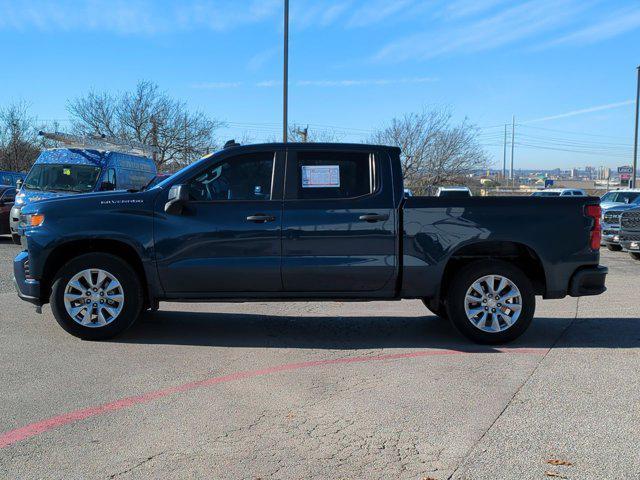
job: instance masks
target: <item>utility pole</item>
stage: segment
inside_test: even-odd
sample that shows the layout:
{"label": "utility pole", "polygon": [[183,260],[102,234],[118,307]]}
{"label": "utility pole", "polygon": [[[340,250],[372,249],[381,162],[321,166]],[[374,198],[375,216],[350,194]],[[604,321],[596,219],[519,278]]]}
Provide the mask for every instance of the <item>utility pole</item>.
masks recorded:
{"label": "utility pole", "polygon": [[289,0],[284,0],[284,43],[283,88],[283,143],[287,143],[288,125],[288,41],[289,19]]}
{"label": "utility pole", "polygon": [[506,178],[506,169],[507,149],[507,124],[505,124],[504,129],[504,141],[503,158],[502,179],[505,180]]}
{"label": "utility pole", "polygon": [[637,170],[638,148],[639,124],[640,97],[640,65],[637,68],[637,88],[636,99],[635,122],[634,152],[632,172],[632,187],[637,189]]}
{"label": "utility pole", "polygon": [[512,187],[513,189],[514,187],[514,148],[515,142],[514,144],[515,138],[515,116],[513,116],[512,119],[512,128],[511,149],[511,159],[510,172],[510,176]]}

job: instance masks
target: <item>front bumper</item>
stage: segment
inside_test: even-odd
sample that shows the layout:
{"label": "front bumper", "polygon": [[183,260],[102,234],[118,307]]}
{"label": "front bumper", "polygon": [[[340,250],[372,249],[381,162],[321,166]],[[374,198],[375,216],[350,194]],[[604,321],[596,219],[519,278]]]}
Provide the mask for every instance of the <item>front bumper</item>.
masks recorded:
{"label": "front bumper", "polygon": [[606,230],[603,229],[601,244],[606,246],[607,244],[611,244],[615,245],[619,244],[619,231],[610,229]]}
{"label": "front bumper", "polygon": [[599,266],[583,267],[576,271],[571,278],[569,285],[569,295],[573,297],[596,295],[598,295],[606,291],[605,280],[608,272],[608,268],[603,266],[597,265]]}
{"label": "front bumper", "polygon": [[19,298],[37,306],[42,306],[44,302],[41,299],[40,283],[38,280],[34,279],[29,276],[29,257],[27,251],[22,251],[14,258],[14,282]]}
{"label": "front bumper", "polygon": [[620,245],[622,246],[623,250],[630,252],[640,252],[640,240],[621,240]]}

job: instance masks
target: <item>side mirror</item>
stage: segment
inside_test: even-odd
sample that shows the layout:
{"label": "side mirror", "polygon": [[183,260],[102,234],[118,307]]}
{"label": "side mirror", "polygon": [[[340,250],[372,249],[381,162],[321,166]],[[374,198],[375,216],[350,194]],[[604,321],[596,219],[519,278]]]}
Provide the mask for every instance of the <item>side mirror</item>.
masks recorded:
{"label": "side mirror", "polygon": [[17,190],[20,190],[23,184],[23,180],[19,178],[16,182],[16,186]]}
{"label": "side mirror", "polygon": [[107,181],[103,181],[100,188],[100,191],[111,191],[115,190],[116,185],[112,183]]}
{"label": "side mirror", "polygon": [[171,187],[168,194],[168,198],[164,208],[165,212],[169,214],[181,214],[185,205],[189,199],[188,186],[180,184]]}

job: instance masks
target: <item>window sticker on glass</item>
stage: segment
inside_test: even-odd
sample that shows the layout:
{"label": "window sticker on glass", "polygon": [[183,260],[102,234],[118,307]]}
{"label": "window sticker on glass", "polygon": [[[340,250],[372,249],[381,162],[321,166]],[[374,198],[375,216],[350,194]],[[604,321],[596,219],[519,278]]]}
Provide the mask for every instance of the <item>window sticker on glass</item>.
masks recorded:
{"label": "window sticker on glass", "polygon": [[302,166],[302,188],[340,188],[340,173],[338,165],[310,165],[308,166]]}
{"label": "window sticker on glass", "polygon": [[71,170],[68,168],[64,168],[63,170],[63,174],[69,176],[67,175],[71,175]]}

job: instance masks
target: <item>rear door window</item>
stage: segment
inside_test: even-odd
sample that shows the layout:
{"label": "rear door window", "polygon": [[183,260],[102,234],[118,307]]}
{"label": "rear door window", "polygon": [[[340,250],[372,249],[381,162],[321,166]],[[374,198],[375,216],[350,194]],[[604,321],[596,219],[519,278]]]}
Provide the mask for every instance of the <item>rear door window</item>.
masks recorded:
{"label": "rear door window", "polygon": [[314,151],[299,151],[296,156],[295,189],[295,197],[299,199],[343,199],[359,197],[373,193],[376,189],[375,166],[375,159],[373,153],[363,152]]}

